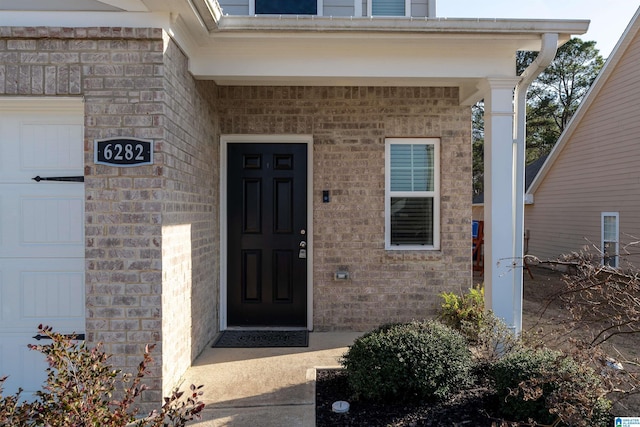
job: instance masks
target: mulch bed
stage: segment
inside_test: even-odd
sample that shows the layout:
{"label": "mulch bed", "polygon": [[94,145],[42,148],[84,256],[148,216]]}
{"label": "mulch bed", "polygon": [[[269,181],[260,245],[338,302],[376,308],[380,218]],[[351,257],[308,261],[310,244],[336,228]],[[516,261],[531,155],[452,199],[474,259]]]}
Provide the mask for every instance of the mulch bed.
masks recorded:
{"label": "mulch bed", "polygon": [[[474,388],[453,396],[444,402],[436,403],[394,403],[352,402],[350,398],[346,375],[343,370],[318,370],[316,384],[316,427],[346,427],[365,426],[369,427],[386,426],[393,427],[458,426],[491,427],[497,420],[490,417],[488,413],[497,403],[489,389],[481,387]],[[345,415],[332,412],[332,403],[339,400],[350,402],[350,409]]]}
{"label": "mulch bed", "polygon": [[[493,395],[490,389],[480,386],[462,392],[443,402],[435,403],[380,403],[352,401],[345,372],[341,370],[318,370],[316,385],[316,427],[354,427],[358,426],[412,427],[432,426],[473,427],[513,426],[519,424],[507,422],[498,418],[493,418],[491,414],[497,414],[500,403]],[[528,274],[524,274],[524,307],[525,329],[535,330],[547,323],[557,326],[557,320],[551,315],[562,311],[560,304],[552,298],[563,286],[560,272],[532,266],[533,279]],[[350,410],[344,414],[332,413],[332,403],[340,400],[350,402]],[[636,338],[627,340],[619,347],[629,347],[635,351],[638,347]],[[474,277],[474,283],[482,283],[483,277]],[[547,305],[551,298],[551,305]]]}

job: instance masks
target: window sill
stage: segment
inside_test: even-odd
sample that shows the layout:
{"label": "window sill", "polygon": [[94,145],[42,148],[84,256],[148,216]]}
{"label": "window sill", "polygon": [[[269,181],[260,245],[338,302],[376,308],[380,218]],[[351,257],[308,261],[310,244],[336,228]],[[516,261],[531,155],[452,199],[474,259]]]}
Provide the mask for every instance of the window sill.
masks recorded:
{"label": "window sill", "polygon": [[392,246],[386,245],[385,248],[386,251],[439,251],[440,249],[439,247],[431,245],[432,246],[426,245],[394,245]]}

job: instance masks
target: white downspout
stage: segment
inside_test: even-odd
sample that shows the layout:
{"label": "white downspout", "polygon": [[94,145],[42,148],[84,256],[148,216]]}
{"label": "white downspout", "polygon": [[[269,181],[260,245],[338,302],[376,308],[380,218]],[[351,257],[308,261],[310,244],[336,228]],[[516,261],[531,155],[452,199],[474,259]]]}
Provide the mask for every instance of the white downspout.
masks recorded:
{"label": "white downspout", "polygon": [[[523,245],[524,237],[524,179],[526,147],[525,141],[526,135],[526,95],[530,85],[554,59],[557,51],[559,35],[552,33],[546,33],[542,35],[540,52],[532,64],[522,73],[520,82],[516,86],[515,90],[516,124],[514,128],[514,148],[513,152],[515,169],[514,178],[514,208],[513,217],[515,221],[514,242],[513,252],[514,256],[514,264],[519,263],[523,268],[524,258],[524,249]],[[514,275],[514,317],[516,329],[516,333],[520,333],[522,329],[522,302],[523,296],[522,281],[523,275],[521,271]]]}

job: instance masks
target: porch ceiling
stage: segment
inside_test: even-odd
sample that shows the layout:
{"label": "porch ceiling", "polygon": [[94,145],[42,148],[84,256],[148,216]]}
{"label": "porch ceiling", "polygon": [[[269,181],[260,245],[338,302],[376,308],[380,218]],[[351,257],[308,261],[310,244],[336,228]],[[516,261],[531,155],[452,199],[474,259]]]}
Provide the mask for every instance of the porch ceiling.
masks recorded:
{"label": "porch ceiling", "polygon": [[216,2],[209,0],[52,0],[0,0],[0,26],[57,26],[80,27],[112,26],[123,27],[162,27],[177,41],[190,59],[190,70],[198,79],[210,79],[221,85],[356,85],[401,86],[452,86],[461,88],[461,101],[473,102],[477,96],[477,84],[487,77],[515,77],[515,53],[519,50],[540,50],[542,33],[559,33],[559,44],[566,42],[571,36],[584,34],[588,28],[589,20],[539,20],[412,18],[347,18],[296,16],[222,16]]}

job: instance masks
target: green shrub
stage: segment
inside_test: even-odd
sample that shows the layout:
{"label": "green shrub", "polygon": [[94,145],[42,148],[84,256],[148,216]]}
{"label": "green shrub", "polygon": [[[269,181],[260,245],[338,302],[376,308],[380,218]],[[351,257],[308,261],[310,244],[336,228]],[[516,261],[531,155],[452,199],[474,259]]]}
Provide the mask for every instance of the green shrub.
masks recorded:
{"label": "green shrub", "polygon": [[467,385],[470,381],[472,358],[465,339],[460,333],[438,322],[431,321],[384,325],[358,338],[343,357],[342,364],[346,369],[349,383],[355,397],[369,400],[432,399],[441,399]]}
{"label": "green shrub", "polygon": [[445,324],[463,333],[472,342],[476,341],[485,320],[484,288],[480,286],[470,288],[468,292],[463,294],[456,294],[452,292],[446,293],[441,293],[440,296],[443,300],[438,318]]}
{"label": "green shrub", "polygon": [[[202,386],[191,386],[190,393],[185,394],[177,389],[173,391],[170,397],[165,397],[162,407],[145,418],[139,420],[136,402],[147,387],[141,381],[148,372],[148,366],[152,361],[150,353],[153,347],[147,347],[135,375],[123,374],[118,370],[114,370],[108,363],[110,356],[102,351],[100,345],[91,348],[64,335],[52,332],[51,328],[40,325],[40,333],[50,337],[53,343],[45,345],[29,345],[31,349],[43,353],[49,365],[46,383],[42,390],[36,391],[34,401],[25,401],[20,397],[21,389],[14,395],[2,396],[2,385],[6,377],[0,379],[0,426],[54,426],[77,427],[119,427],[130,425],[151,427],[170,426],[185,426],[186,422],[197,418],[205,406],[200,400]],[[116,399],[113,394],[118,394],[122,397]]]}
{"label": "green shrub", "polygon": [[604,398],[605,393],[601,378],[589,367],[560,352],[544,349],[523,348],[506,355],[491,366],[491,375],[500,404],[501,416],[516,421],[533,421],[543,424],[563,425],[592,427],[608,425],[608,411],[611,403]]}

